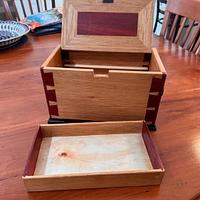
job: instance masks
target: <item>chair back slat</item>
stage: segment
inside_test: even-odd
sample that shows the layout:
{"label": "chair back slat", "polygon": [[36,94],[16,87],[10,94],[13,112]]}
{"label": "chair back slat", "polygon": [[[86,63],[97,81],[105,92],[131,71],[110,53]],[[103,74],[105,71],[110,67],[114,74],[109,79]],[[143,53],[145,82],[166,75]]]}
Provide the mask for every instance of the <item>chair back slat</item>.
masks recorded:
{"label": "chair back slat", "polygon": [[168,39],[171,40],[172,40],[172,36],[174,32],[177,25],[177,24],[179,17],[178,15],[175,15],[175,18],[172,25],[169,35]]}
{"label": "chair back slat", "polygon": [[36,0],[37,8],[38,12],[41,12],[39,2],[39,0]]}
{"label": "chair back slat", "polygon": [[167,11],[165,11],[165,17],[163,23],[161,32],[161,36],[163,36],[164,37],[167,30],[170,19],[170,13]]}
{"label": "chair back slat", "polygon": [[56,6],[55,0],[52,0],[52,8],[55,8]]}
{"label": "chair back slat", "polygon": [[175,43],[177,43],[180,38],[182,32],[184,27],[187,20],[187,19],[188,18],[184,17],[180,25],[180,27],[177,34],[175,39],[174,42]]}
{"label": "chair back slat", "polygon": [[[172,0],[168,0],[168,2],[165,13],[166,13],[165,16],[161,33],[162,36],[171,41],[192,52],[199,51],[199,47],[200,43],[198,38],[200,33],[200,0],[175,0],[177,1]],[[175,15],[174,19],[171,17]],[[198,26],[194,28],[197,24]],[[170,28],[171,25],[171,30]]]}
{"label": "chair back slat", "polygon": [[12,20],[10,19],[14,19],[13,18],[9,5],[7,0],[3,0],[2,2],[6,17],[6,18]]}
{"label": "chair back slat", "polygon": [[200,47],[200,35],[192,51],[193,53],[197,53],[198,54],[198,52],[197,52],[199,47]]}
{"label": "chair back slat", "polygon": [[44,0],[44,5],[46,11],[47,9],[47,4],[46,0]]}
{"label": "chair back slat", "polygon": [[191,21],[188,28],[187,29],[186,33],[184,34],[183,38],[180,43],[180,46],[183,47],[184,46],[186,42],[193,27],[195,22],[196,21],[192,20]]}
{"label": "chair back slat", "polygon": [[27,16],[26,13],[26,11],[24,5],[23,0],[20,0],[21,7],[25,18]]}
{"label": "chair back slat", "polygon": [[33,14],[33,10],[31,2],[31,0],[28,0],[28,2],[31,14]]}
{"label": "chair back slat", "polygon": [[12,1],[12,3],[16,17],[19,22],[20,20],[20,18],[19,13],[17,9],[15,1]]}
{"label": "chair back slat", "polygon": [[198,35],[200,30],[200,23],[199,23],[194,32],[192,35],[192,36],[189,41],[185,48],[188,50],[190,50],[190,49],[194,43],[194,42]]}

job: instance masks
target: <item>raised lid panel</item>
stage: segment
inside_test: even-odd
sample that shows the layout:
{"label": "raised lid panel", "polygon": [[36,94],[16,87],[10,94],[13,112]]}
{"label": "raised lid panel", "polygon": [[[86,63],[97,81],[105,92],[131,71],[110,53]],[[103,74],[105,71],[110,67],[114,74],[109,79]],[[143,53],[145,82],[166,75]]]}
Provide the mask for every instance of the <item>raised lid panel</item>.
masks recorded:
{"label": "raised lid panel", "polygon": [[63,12],[62,45],[62,49],[69,50],[103,51],[120,52],[151,52],[152,29],[153,19],[153,0],[114,0],[113,3],[104,3],[103,0],[99,1],[99,0],[68,0],[64,2]]}

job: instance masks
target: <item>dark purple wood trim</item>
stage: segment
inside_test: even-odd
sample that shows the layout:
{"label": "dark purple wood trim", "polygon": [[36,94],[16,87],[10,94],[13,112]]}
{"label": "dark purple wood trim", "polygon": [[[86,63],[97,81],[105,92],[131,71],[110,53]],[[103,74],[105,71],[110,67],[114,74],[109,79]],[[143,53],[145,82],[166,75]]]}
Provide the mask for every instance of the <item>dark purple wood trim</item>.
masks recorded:
{"label": "dark purple wood trim", "polygon": [[43,82],[44,89],[46,97],[46,99],[48,107],[50,118],[52,115],[59,116],[58,109],[57,105],[50,105],[49,101],[52,101],[57,102],[56,94],[55,90],[47,90],[47,85],[50,86],[54,86],[53,74],[52,72],[44,73],[44,70],[42,66],[41,70],[41,74]]}
{"label": "dark purple wood trim", "polygon": [[147,122],[152,122],[150,123],[155,124],[156,118],[157,118],[157,114],[158,112],[161,99],[162,96],[164,91],[164,86],[166,78],[166,74],[163,74],[162,77],[162,79],[157,78],[153,78],[152,81],[151,85],[150,92],[158,92],[158,96],[152,95],[150,93],[147,105],[147,108],[153,107],[156,109],[154,110],[148,110],[146,111],[145,120]]}
{"label": "dark purple wood trim", "polygon": [[77,34],[80,35],[95,35],[114,36],[137,36],[138,17],[138,13],[122,13],[102,12],[78,12],[77,29]]}
{"label": "dark purple wood trim", "polygon": [[44,81],[46,85],[50,86],[54,86],[53,73],[52,72],[44,73],[44,72],[42,69],[43,73],[42,75],[43,81]]}
{"label": "dark purple wood trim", "polygon": [[42,140],[42,134],[41,129],[40,127],[37,134],[36,134],[32,145],[31,148],[26,165],[24,171],[23,176],[30,176],[34,175],[34,173],[36,165],[39,152]]}
{"label": "dark purple wood trim", "polygon": [[144,60],[142,61],[146,62],[149,62],[150,64],[152,54],[150,53],[145,53],[144,56]]}
{"label": "dark purple wood trim", "polygon": [[57,102],[57,100],[55,90],[47,90],[46,94],[46,98],[50,101],[54,101]]}
{"label": "dark purple wood trim", "polygon": [[143,122],[142,135],[147,151],[153,167],[155,169],[160,169],[164,170],[164,167],[161,160],[157,149],[154,143],[151,135],[145,122]]}

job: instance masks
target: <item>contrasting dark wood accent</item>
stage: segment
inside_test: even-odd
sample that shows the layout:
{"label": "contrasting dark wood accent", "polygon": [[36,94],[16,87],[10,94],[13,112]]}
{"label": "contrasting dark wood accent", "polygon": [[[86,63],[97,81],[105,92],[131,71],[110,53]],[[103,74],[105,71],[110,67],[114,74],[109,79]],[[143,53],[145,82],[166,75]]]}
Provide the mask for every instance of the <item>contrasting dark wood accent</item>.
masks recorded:
{"label": "contrasting dark wood accent", "polygon": [[57,102],[56,93],[54,89],[49,90],[48,91],[47,86],[54,86],[53,73],[44,73],[44,71],[42,67],[41,69],[41,74],[43,82],[44,89],[46,96],[46,101],[47,103],[50,116],[52,115],[57,116],[59,115],[58,109],[57,105],[50,105],[50,101]]}
{"label": "contrasting dark wood accent", "polygon": [[146,124],[147,123],[143,123],[142,134],[143,139],[149,156],[153,167],[155,169],[160,169],[164,170],[164,167],[161,160],[156,147],[154,143],[151,135]]}
{"label": "contrasting dark wood accent", "polygon": [[46,85],[50,86],[54,86],[53,73],[44,73],[43,69],[41,67],[42,77],[45,84]]}
{"label": "contrasting dark wood accent", "polygon": [[[150,89],[150,93],[159,93],[157,94],[149,94],[149,97],[147,105],[147,109],[145,117],[145,121],[149,123],[149,122],[153,125],[155,125],[156,117],[157,119],[157,114],[158,112],[161,99],[162,96],[164,91],[164,86],[166,78],[166,74],[163,74],[162,79],[157,78],[153,78],[152,81],[151,87]],[[153,109],[148,110],[148,108],[155,108],[152,110]]]}
{"label": "contrasting dark wood accent", "polygon": [[103,0],[103,3],[113,3],[114,0]]}
{"label": "contrasting dark wood accent", "polygon": [[41,128],[39,128],[38,132],[35,137],[33,141],[33,144],[32,144],[30,152],[28,158],[24,171],[23,176],[29,176],[34,175],[34,173],[35,169],[38,156],[42,140],[42,135]]}
{"label": "contrasting dark wood accent", "polygon": [[121,13],[101,12],[78,12],[77,33],[79,35],[94,35],[115,36],[137,36],[138,15],[137,13]]}

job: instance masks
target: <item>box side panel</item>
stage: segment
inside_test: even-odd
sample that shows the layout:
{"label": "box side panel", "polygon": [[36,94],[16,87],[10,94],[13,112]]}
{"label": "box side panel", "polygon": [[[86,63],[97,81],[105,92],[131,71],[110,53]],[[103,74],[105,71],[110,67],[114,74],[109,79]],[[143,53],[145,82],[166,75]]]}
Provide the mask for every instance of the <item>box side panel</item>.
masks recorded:
{"label": "box side panel", "polygon": [[145,145],[151,161],[152,165],[154,169],[162,169],[160,170],[164,171],[164,167],[160,158],[159,154],[155,145],[152,138],[150,133],[147,127],[146,123],[144,123],[143,126],[142,131],[142,135],[144,142]]}
{"label": "box side panel", "polygon": [[58,45],[51,53],[42,65],[43,67],[50,66],[54,67],[58,66],[56,67],[61,67],[63,66],[62,53],[60,45]]}
{"label": "box side panel", "polygon": [[41,125],[41,129],[43,133],[44,137],[58,136],[62,136],[87,135],[109,134],[134,133],[141,133],[142,129],[143,123],[142,121],[125,121],[119,122],[115,121],[117,122],[101,122],[81,123],[75,123],[69,124],[71,123],[65,124],[47,124]]}
{"label": "box side panel", "polygon": [[28,191],[40,191],[61,190],[81,189],[92,188],[101,188],[116,187],[135,186],[156,185],[160,184],[163,176],[163,172],[161,171],[154,171],[156,172],[151,171],[153,172],[135,173],[120,174],[96,175],[81,176],[61,177],[36,177],[27,177],[23,179],[26,187]]}
{"label": "box side panel", "polygon": [[[56,101],[52,102],[49,106],[51,118],[72,119],[104,121],[131,120],[144,120],[146,112],[150,88],[152,84],[152,78],[154,77],[160,79],[161,75],[157,73],[133,73],[130,71],[111,70],[75,69],[71,68],[61,69],[57,69],[45,68],[44,71],[43,77],[49,74],[53,78],[53,82],[49,83],[50,78],[46,78],[44,84],[53,86],[52,89],[55,90]],[[46,92],[47,99],[49,99],[48,88]],[[57,110],[53,110],[53,108],[57,108]],[[154,87],[153,89],[150,91],[154,91]]]}
{"label": "box side panel", "polygon": [[42,132],[40,128],[39,128],[38,132],[35,137],[33,141],[33,144],[32,144],[30,152],[28,158],[24,171],[23,176],[30,176],[34,174],[34,172],[36,165],[37,160],[40,148],[42,140]]}

